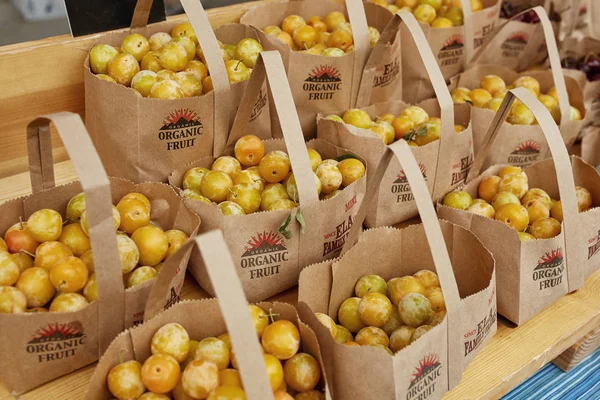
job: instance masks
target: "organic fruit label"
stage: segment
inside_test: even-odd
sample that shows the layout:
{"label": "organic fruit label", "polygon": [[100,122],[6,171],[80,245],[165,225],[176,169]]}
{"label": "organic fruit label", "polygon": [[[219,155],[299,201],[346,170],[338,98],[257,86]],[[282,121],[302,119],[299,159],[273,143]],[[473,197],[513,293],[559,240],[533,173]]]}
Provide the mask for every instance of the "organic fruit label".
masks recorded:
{"label": "organic fruit label", "polygon": [[502,53],[502,57],[513,58],[518,58],[527,46],[528,42],[528,34],[524,32],[519,31],[515,31],[509,35],[501,45]]}
{"label": "organic fruit label", "polygon": [[588,260],[590,259],[599,252],[600,248],[600,231],[599,229],[598,233],[588,240]]}
{"label": "organic fruit label", "polygon": [[422,400],[426,399],[435,392],[435,386],[442,373],[442,366],[438,354],[427,354],[423,359],[419,361],[419,365],[416,366],[411,378],[406,397],[407,400]]}
{"label": "organic fruit label", "polygon": [[[348,215],[330,232],[324,233],[323,252],[323,258],[331,258],[338,255],[342,248],[353,224],[354,219],[353,215]],[[357,203],[357,197],[355,194],[345,205],[345,214],[348,214]]]}
{"label": "organic fruit label", "polygon": [[464,355],[465,357],[474,351],[478,349],[493,327],[497,319],[497,315],[496,304],[494,300],[495,292],[493,291],[488,303],[493,303],[489,310],[489,314],[485,316],[482,320],[478,322],[476,327],[470,330],[465,334],[463,335],[464,341]]}
{"label": "organic fruit label", "polygon": [[[401,203],[414,200],[410,185],[405,174],[403,170],[400,171],[396,178],[393,182],[391,188],[391,193],[396,196],[396,203]],[[419,162],[418,164],[424,179],[427,180],[426,168],[424,164]]]}
{"label": "organic fruit label", "polygon": [[242,268],[250,273],[250,279],[254,279],[272,276],[280,273],[281,264],[290,260],[284,237],[278,233],[267,231],[261,233],[257,232],[246,244],[245,251],[241,256],[240,262]]}
{"label": "organic fruit label", "polygon": [[558,247],[557,249],[545,254],[541,256],[533,272],[533,278],[534,282],[538,283],[540,291],[557,286],[562,282],[564,268],[563,251],[561,247]]}
{"label": "organic fruit label", "polygon": [[158,131],[157,137],[164,145],[166,151],[178,150],[193,147],[198,137],[203,134],[204,127],[197,113],[193,110],[186,108],[181,108],[169,113],[164,119],[162,127]]}
{"label": "organic fruit label", "polygon": [[75,356],[79,346],[86,344],[86,336],[82,324],[77,321],[68,323],[60,323],[50,324],[40,328],[34,333],[33,337],[27,344],[26,349],[27,353],[35,355],[38,362],[45,362],[61,360],[66,358]]}
{"label": "organic fruit label", "polygon": [[[452,175],[451,186],[455,187],[454,186],[464,182],[471,167],[473,163],[474,159],[473,153],[470,153],[469,155],[460,159],[460,161],[452,165]],[[471,145],[468,146],[471,147]]]}
{"label": "organic fruit label", "polygon": [[528,166],[537,161],[540,155],[540,145],[536,141],[532,140],[525,140],[517,145],[514,151],[512,151],[508,158],[507,163],[512,165],[519,166],[523,167]]}
{"label": "organic fruit label", "polygon": [[439,51],[437,56],[438,60],[438,64],[440,67],[444,67],[458,64],[461,60],[464,54],[464,46],[463,37],[460,35],[452,35],[444,44],[444,45]]}
{"label": "organic fruit label", "polygon": [[373,83],[373,88],[385,87],[391,84],[396,78],[400,72],[400,61],[396,58],[391,62],[377,67]]}
{"label": "organic fruit label", "polygon": [[304,80],[303,89],[308,95],[308,100],[330,100],[334,98],[334,95],[342,89],[342,82],[341,75],[337,68],[333,66],[325,64],[314,67],[309,74],[309,76]]}

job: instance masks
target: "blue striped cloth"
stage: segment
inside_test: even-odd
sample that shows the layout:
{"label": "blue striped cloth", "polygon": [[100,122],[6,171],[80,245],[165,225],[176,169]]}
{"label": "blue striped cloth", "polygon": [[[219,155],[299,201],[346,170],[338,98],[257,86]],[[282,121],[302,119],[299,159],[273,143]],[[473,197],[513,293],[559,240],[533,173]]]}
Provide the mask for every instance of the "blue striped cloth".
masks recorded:
{"label": "blue striped cloth", "polygon": [[501,400],[600,400],[600,349],[598,349],[566,374],[550,362],[542,368],[536,373],[503,397]]}

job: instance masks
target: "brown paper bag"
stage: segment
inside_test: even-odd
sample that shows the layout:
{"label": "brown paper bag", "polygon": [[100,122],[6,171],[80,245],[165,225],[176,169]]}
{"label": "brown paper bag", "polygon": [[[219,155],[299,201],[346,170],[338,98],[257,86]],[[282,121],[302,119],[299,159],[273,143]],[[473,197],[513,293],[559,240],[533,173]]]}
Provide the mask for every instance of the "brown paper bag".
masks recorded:
{"label": "brown paper bag", "polygon": [[[183,0],[182,4],[193,26],[206,57],[215,90],[201,96],[176,100],[163,100],[140,97],[133,89],[99,79],[90,71],[88,57],[85,62],[86,125],[109,175],[121,177],[137,182],[150,181],[166,182],[168,174],[178,165],[194,160],[203,155],[220,154],[223,150],[226,138],[246,83],[230,84],[216,39],[221,39],[225,43],[236,43],[244,37],[258,38],[252,29],[239,25],[225,25],[213,33],[211,26],[199,0]],[[177,23],[168,21],[146,26],[150,7],[144,8],[143,4],[151,4],[152,0],[139,0],[133,18],[131,31],[123,33],[108,33],[100,36],[95,43],[104,43],[119,47],[122,40],[131,33],[138,33],[149,36],[157,32],[170,32]],[[256,105],[252,127],[258,136],[267,131],[269,117],[265,99],[261,98]]]}
{"label": "brown paper bag", "polygon": [[[471,230],[491,252],[496,260],[498,279],[498,312],[517,324],[522,324],[561,296],[583,286],[584,279],[600,267],[599,243],[600,209],[600,177],[594,168],[575,156],[569,157],[556,126],[546,108],[525,89],[519,88],[509,91],[485,138],[481,152],[475,159],[464,190],[476,197],[479,183],[485,177],[496,174],[503,166],[494,165],[478,176],[489,149],[496,148],[495,139],[502,135],[501,122],[506,116],[516,95],[535,115],[550,147],[552,158],[537,162],[524,169],[529,178],[529,187],[543,189],[553,198],[560,197],[564,216],[561,233],[554,238],[521,242],[516,231],[501,222],[438,204],[438,215]],[[574,186],[581,185],[591,191],[594,201],[592,209],[578,215]]]}
{"label": "brown paper bag", "polygon": [[[508,33],[503,37],[502,44],[502,64],[508,68],[520,71],[543,63],[548,57],[547,47],[544,40],[543,28],[537,23],[530,23],[514,19],[508,19],[500,17],[500,26],[506,25],[503,30]],[[509,0],[509,3],[519,7],[519,9],[542,6],[546,12],[551,18],[551,24],[554,38],[558,42],[560,37],[561,21],[562,15],[567,13],[570,8],[568,5],[562,5],[554,0]],[[495,55],[495,59],[499,60],[501,56]]]}
{"label": "brown paper bag", "polygon": [[[355,215],[364,195],[366,178],[359,179],[331,199],[320,201],[314,186],[314,177],[305,147],[313,147],[325,158],[334,158],[349,153],[325,141],[317,139],[305,144],[289,87],[280,83],[286,80],[281,58],[276,51],[262,52],[258,59],[229,139],[230,150],[239,137],[247,133],[252,101],[265,75],[285,140],[265,140],[265,152],[287,149],[299,192],[299,206],[290,211],[271,211],[238,216],[223,216],[215,205],[193,200],[184,200],[203,220],[203,231],[217,228],[223,230],[228,246],[231,250],[238,273],[249,301],[260,301],[296,285],[300,271],[306,265],[335,257],[339,254]],[[191,167],[211,167],[214,158],[206,157],[173,171],[169,178],[171,185],[181,189],[184,173]],[[193,254],[191,261],[190,270],[204,289],[213,294],[206,271],[199,263],[199,255]]]}
{"label": "brown paper bag", "polygon": [[[426,70],[435,88],[437,99],[426,100],[417,104],[426,110],[430,116],[441,117],[442,121],[441,139],[421,147],[411,147],[412,152],[417,159],[430,191],[435,199],[463,183],[473,158],[470,106],[466,104],[460,105],[453,105],[442,75],[423,33],[413,15],[405,12],[397,14],[389,25],[398,28],[403,20],[408,33],[417,45],[417,52],[422,62],[412,63]],[[375,197],[370,203],[365,223],[368,227],[393,225],[417,216],[418,212],[408,182],[399,164],[394,158],[387,169],[379,187],[371,195]],[[368,179],[371,179],[387,148],[381,139],[368,130],[318,117],[318,137],[354,152],[366,160],[368,168]],[[397,115],[409,105],[400,100],[375,104],[363,109],[373,117],[388,112]],[[455,122],[467,127],[458,134],[453,132]]]}
{"label": "brown paper bag", "polygon": [[[382,33],[392,16],[387,10],[372,3],[363,3],[359,0],[350,0],[344,5],[331,1],[313,0],[272,2],[259,5],[251,9],[239,21],[257,28],[257,33],[266,50],[278,50],[282,56],[304,134],[307,139],[314,138],[316,134],[316,113],[352,108],[360,98],[363,104],[400,98],[402,94],[400,62],[400,44],[399,31],[392,36],[383,35],[372,52],[369,43],[368,25],[375,27]],[[279,25],[287,15],[296,14],[306,18],[316,15],[323,16],[332,11],[339,11],[347,15],[353,29],[355,51],[340,57],[331,57],[307,54],[292,50],[281,41],[262,32],[263,28],[269,25]]]}
{"label": "brown paper bag", "polygon": [[[583,112],[585,108],[581,89],[575,80],[568,77],[564,77],[556,44],[553,38],[551,24],[543,8],[536,6],[533,10],[539,15],[549,53],[551,71],[532,71],[519,74],[499,65],[505,65],[499,59],[493,60],[494,56],[498,57],[499,52],[496,39],[503,37],[503,26],[499,28],[489,42],[484,45],[474,57],[472,67],[451,80],[451,88],[462,87],[472,88],[479,87],[480,79],[489,74],[498,75],[510,84],[520,76],[531,76],[539,81],[542,92],[546,93],[554,85],[557,89],[560,109],[563,116],[560,126],[562,136],[568,149],[574,144],[582,125],[582,121],[570,120],[569,102]],[[495,144],[494,151],[489,153],[484,167],[496,164],[508,163],[520,166],[527,166],[548,156],[549,150],[539,125],[514,125],[504,122],[501,127],[503,131],[503,141]],[[495,115],[492,110],[474,107],[472,113],[473,134],[475,155],[480,151],[487,129]]]}
{"label": "brown paper bag", "polygon": [[[400,230],[386,227],[366,231],[355,246],[350,249],[359,232],[354,227],[340,259],[310,266],[301,273],[299,284],[299,311],[301,318],[316,332],[326,369],[327,384],[334,399],[439,399],[459,381],[466,366],[496,331],[496,309],[494,259],[473,234],[458,226],[445,221],[438,221],[418,164],[406,142],[400,141],[389,146],[377,170],[375,179],[369,181],[369,188],[377,186],[389,161],[394,158],[401,163],[412,189],[423,223]],[[351,348],[335,342],[330,333],[314,316],[314,312],[322,312],[336,319],[338,309],[343,300],[353,295],[356,281],[363,275],[377,274],[388,280],[394,277],[413,274],[422,269],[434,270],[438,274],[446,303],[447,314],[443,321],[417,341],[392,356],[381,350],[370,347]],[[356,218],[357,223],[367,213],[365,203]]]}
{"label": "brown paper bag", "polygon": [[[561,43],[560,52],[561,60],[568,58],[578,60],[582,59],[591,54],[596,54],[600,53],[600,40],[587,36],[582,38],[568,37]],[[588,77],[581,71],[574,69],[565,69],[563,71],[564,75],[575,79],[583,90],[584,102],[586,110],[590,110],[593,102],[599,98],[600,90],[600,80],[594,81],[589,81]],[[584,121],[584,127],[595,120],[595,115],[587,112]]]}
{"label": "brown paper bag", "polygon": [[[142,320],[145,302],[155,280],[125,290],[123,282],[112,217],[111,205],[128,192],[142,192],[152,203],[152,220],[162,227],[179,229],[193,236],[199,227],[199,219],[182,202],[174,191],[165,184],[153,183],[136,184],[120,179],[107,177],[79,116],[71,113],[58,113],[39,118],[29,124],[27,132],[33,195],[8,201],[0,206],[0,232],[4,232],[21,217],[25,219],[36,210],[47,208],[57,210],[63,215],[69,200],[83,189],[89,218],[89,229],[98,287],[99,299],[80,311],[69,313],[0,314],[0,327],[3,334],[0,349],[4,355],[0,360],[0,366],[3,370],[1,381],[12,394],[19,394],[97,360],[118,333]],[[52,120],[69,154],[81,181],[55,187],[49,124]],[[179,265],[183,268],[189,257],[189,251]]]}
{"label": "brown paper bag", "polygon": [[[474,50],[480,47],[484,41],[494,30],[498,22],[502,0],[481,0],[485,9],[472,13],[469,1],[461,0],[464,17],[464,25],[447,28],[433,28],[428,24],[420,23],[421,27],[425,34],[426,39],[434,54],[443,76],[446,80],[465,70],[468,62],[472,57]],[[411,103],[415,103],[434,96],[434,91],[426,73],[419,63],[415,64],[411,61],[417,56],[418,50],[407,31],[402,27],[402,56],[404,61],[402,65],[403,73],[402,82],[404,87],[403,100]]]}
{"label": "brown paper bag", "polygon": [[[247,398],[264,400],[273,399],[273,395],[266,373],[266,369],[253,323],[248,312],[247,303],[230,254],[221,231],[210,231],[187,242],[184,248],[187,254],[194,247],[198,248],[218,297],[217,298],[197,301],[183,301],[166,310],[165,303],[165,294],[170,293],[173,289],[168,278],[173,278],[177,267],[176,263],[168,260],[161,271],[161,281],[154,286],[147,305],[144,324],[124,332],[115,339],[101,359],[92,377],[86,396],[86,400],[103,399],[111,397],[106,381],[110,369],[121,362],[135,359],[142,362],[150,356],[150,343],[155,332],[166,323],[176,322],[182,325],[194,340],[229,332],[236,357]],[[311,354],[322,364],[318,345],[314,332],[306,325],[300,321],[293,306],[287,304],[265,302],[257,304],[264,309],[271,310],[282,318],[294,322],[299,328],[304,352]],[[178,261],[185,255],[181,250],[172,256]]]}

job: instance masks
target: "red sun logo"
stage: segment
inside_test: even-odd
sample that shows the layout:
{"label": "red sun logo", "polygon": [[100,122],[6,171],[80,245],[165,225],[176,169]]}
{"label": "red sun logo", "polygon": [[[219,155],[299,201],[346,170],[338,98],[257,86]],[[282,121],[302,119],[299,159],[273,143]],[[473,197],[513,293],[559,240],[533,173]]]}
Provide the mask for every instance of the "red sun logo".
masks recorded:
{"label": "red sun logo", "polygon": [[457,35],[453,35],[446,42],[445,41],[444,48],[461,47],[463,46],[463,40],[461,36]]}
{"label": "red sun logo", "polygon": [[77,335],[82,333],[83,331],[79,323],[73,323],[61,324],[55,323],[54,325],[48,324],[48,326],[39,329],[34,335],[33,340],[37,340],[45,338],[58,337],[68,337]]}
{"label": "red sun logo", "polygon": [[440,364],[440,361],[438,356],[434,354],[429,354],[424,357],[424,359],[419,361],[419,365],[415,368],[415,372],[412,375],[411,383],[412,382],[423,374],[427,372],[436,366]]}
{"label": "red sun logo", "polygon": [[532,153],[536,152],[536,153],[540,151],[540,146],[536,141],[532,140],[528,140],[519,144],[515,150],[515,152]]}
{"label": "red sun logo", "polygon": [[199,116],[195,111],[188,109],[180,108],[182,109],[176,110],[171,113],[165,118],[164,125],[176,124],[182,119],[188,122],[195,121],[199,121]]}
{"label": "red sun logo", "polygon": [[547,253],[543,256],[541,258],[538,264],[549,264],[553,263],[553,261],[557,260],[562,262],[563,258],[562,249],[560,248],[555,249],[557,250],[553,250],[549,253]]}
{"label": "red sun logo", "polygon": [[528,39],[528,37],[526,33],[522,32],[515,32],[509,36],[508,41],[514,42],[527,43]]}
{"label": "red sun logo", "polygon": [[246,250],[257,249],[266,244],[270,247],[277,247],[284,246],[284,241],[282,236],[277,233],[263,231],[265,232],[261,233],[257,233],[257,235],[252,237],[247,243]]}
{"label": "red sun logo", "polygon": [[341,80],[340,75],[338,69],[333,66],[327,65],[320,65],[320,66],[313,68],[309,76],[309,79],[320,81],[337,81]]}

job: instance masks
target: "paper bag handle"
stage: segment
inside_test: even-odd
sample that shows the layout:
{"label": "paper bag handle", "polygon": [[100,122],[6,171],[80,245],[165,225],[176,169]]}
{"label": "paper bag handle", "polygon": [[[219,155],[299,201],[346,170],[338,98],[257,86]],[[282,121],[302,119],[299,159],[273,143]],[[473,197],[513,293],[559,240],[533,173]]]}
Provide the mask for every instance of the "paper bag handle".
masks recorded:
{"label": "paper bag handle", "polygon": [[230,109],[229,104],[230,90],[230,86],[228,77],[217,40],[207,15],[200,0],[180,0],[181,3],[198,39],[199,45],[203,50],[213,85],[214,105],[214,129],[213,150],[214,154],[221,154],[224,150],[229,127],[229,116]]}
{"label": "paper bag handle", "polygon": [[153,0],[137,0],[135,8],[133,13],[132,20],[130,26],[131,29],[137,28],[144,27],[148,25],[149,17],[153,3]]}
{"label": "paper bag handle", "polygon": [[197,246],[216,294],[217,299],[238,361],[240,373],[246,394],[249,399],[258,399],[273,400],[273,393],[266,372],[266,368],[254,326],[248,310],[248,304],[232,258],[224,239],[222,231],[218,230],[213,230],[189,239],[177,252],[166,260],[149,295],[144,315],[144,322],[163,311],[165,303],[165,294],[170,292],[170,285],[172,280],[178,272],[179,265],[190,249]]}
{"label": "paper bag handle", "polygon": [[490,125],[487,133],[482,143],[481,149],[474,161],[467,178],[468,183],[478,176],[485,160],[501,130],[502,125],[516,97],[526,105],[536,118],[547,141],[554,162],[564,218],[563,223],[565,235],[565,257],[567,268],[568,287],[570,291],[583,287],[584,279],[581,268],[587,261],[581,251],[577,251],[579,246],[586,242],[577,228],[579,217],[575,189],[575,184],[570,159],[559,130],[554,122],[550,113],[526,88],[516,88],[508,92]]}
{"label": "paper bag handle", "polygon": [[[563,131],[566,125],[571,119],[570,107],[568,94],[561,63],[552,25],[544,8],[540,6],[536,6],[531,9],[520,13],[513,17],[513,19],[529,11],[533,11],[537,14],[539,18],[548,52],[553,81],[557,91],[559,107],[561,112],[561,124],[560,122],[561,131]],[[494,37],[498,35],[502,30],[509,22],[501,26],[490,36],[473,57],[471,62],[474,64],[481,58],[488,45]]]}
{"label": "paper bag handle", "polygon": [[27,140],[32,190],[35,195],[43,190],[55,187],[50,129],[50,121],[54,124],[72,162],[83,189],[86,206],[88,213],[89,234],[93,253],[94,264],[103,268],[95,268],[98,290],[98,310],[99,350],[101,355],[112,341],[124,328],[124,295],[125,291],[121,277],[121,266],[112,214],[112,203],[110,182],[98,155],[79,115],[68,111],[39,117],[27,125]]}
{"label": "paper bag handle", "polygon": [[[356,104],[358,100],[359,93],[362,85],[361,79],[371,51],[367,19],[366,14],[362,0],[347,0],[345,3],[347,9],[348,17],[352,30],[354,46],[354,54],[353,73],[351,91],[351,105]],[[373,84],[371,79],[370,84]]]}
{"label": "paper bag handle", "polygon": [[470,0],[461,0],[461,2],[463,13],[464,44],[465,53],[465,57],[463,59],[463,70],[466,69],[468,64],[473,57],[474,53],[474,40],[473,15]]}
{"label": "paper bag handle", "polygon": [[[447,146],[450,146],[454,135],[454,105],[449,91],[447,87],[443,76],[430,46],[427,45],[427,40],[423,31],[412,13],[406,12],[398,12],[392,19],[384,31],[383,40],[390,40],[393,33],[398,30],[402,21],[407,28],[411,37],[414,42],[436,95],[437,100],[440,107],[441,131],[439,150],[439,154],[445,154]],[[446,157],[438,157],[438,164],[440,159],[446,160],[446,165],[437,165],[436,182],[443,181],[441,174],[447,174],[451,169],[451,165],[452,161]],[[434,186],[433,193],[434,198],[442,194],[438,194]],[[367,82],[372,85],[372,79]],[[439,185],[439,187],[446,187],[446,185]]]}
{"label": "paper bag handle", "polygon": [[299,201],[301,208],[317,203],[319,200],[302,130],[281,57],[277,51],[266,51],[260,53],[241,101],[231,132],[229,142],[234,143],[247,132],[251,113],[266,76],[268,89],[276,111],[286,145],[299,194]]}

